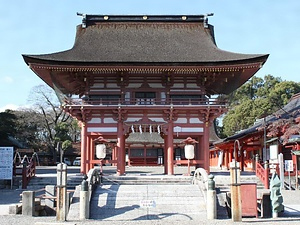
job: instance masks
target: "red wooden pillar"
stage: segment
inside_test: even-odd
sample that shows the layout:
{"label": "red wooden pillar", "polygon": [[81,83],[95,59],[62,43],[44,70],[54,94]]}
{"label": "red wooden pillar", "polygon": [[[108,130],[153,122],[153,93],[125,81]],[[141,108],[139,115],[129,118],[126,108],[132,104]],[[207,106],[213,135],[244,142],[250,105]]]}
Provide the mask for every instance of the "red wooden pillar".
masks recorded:
{"label": "red wooden pillar", "polygon": [[86,155],[87,141],[87,128],[85,123],[83,121],[81,124],[81,172],[82,174],[86,174],[86,157],[87,159]]}
{"label": "red wooden pillar", "polygon": [[131,150],[131,146],[128,146],[128,166],[131,166],[130,162]]}
{"label": "red wooden pillar", "polygon": [[86,155],[86,165],[85,163],[86,167],[85,165],[86,171],[87,174],[90,168],[90,157],[91,145],[90,141],[91,143],[91,139],[89,135],[88,134],[86,139],[87,141],[86,146],[87,144]]}
{"label": "red wooden pillar", "polygon": [[143,165],[146,166],[147,162],[147,151],[145,143],[144,146],[144,156]]}
{"label": "red wooden pillar", "polygon": [[[95,158],[95,143],[91,137],[90,139],[91,143],[90,152],[90,160],[94,160]],[[94,167],[94,163],[93,165],[90,161],[90,168],[89,169],[95,168]]]}
{"label": "red wooden pillar", "polygon": [[204,128],[203,140],[202,144],[202,148],[204,159],[204,169],[207,170],[208,174],[210,172],[209,157],[209,122],[206,122]]}
{"label": "red wooden pillar", "polygon": [[[203,160],[204,162],[204,149],[203,145],[204,141],[204,138],[203,133],[202,135],[198,137],[198,141],[199,143],[197,144],[197,148],[195,150],[195,159],[199,160]],[[204,165],[200,163],[196,163],[195,167],[198,168],[204,168]]]}
{"label": "red wooden pillar", "polygon": [[168,143],[167,141],[168,137],[166,134],[164,137],[164,146],[163,153],[164,157],[163,161],[164,165],[164,174],[168,174],[168,162],[167,164],[168,160],[168,156],[167,151],[168,147]]}
{"label": "red wooden pillar", "polygon": [[171,119],[168,124],[168,128],[167,145],[167,167],[168,169],[167,174],[169,175],[173,175],[174,173],[174,153],[173,136],[173,122]]}
{"label": "red wooden pillar", "polygon": [[229,162],[232,162],[233,156],[233,150],[232,149],[228,149],[229,158]]}
{"label": "red wooden pillar", "polygon": [[[112,160],[117,160],[117,146],[113,146],[112,151]],[[112,163],[112,166],[116,166],[117,165],[114,161],[114,163]]]}
{"label": "red wooden pillar", "polygon": [[118,139],[117,146],[117,175],[123,175],[125,172],[125,137],[123,133],[123,123],[120,119],[118,122],[117,141]]}
{"label": "red wooden pillar", "polygon": [[225,150],[224,151],[224,163],[226,168],[229,169],[229,152]]}

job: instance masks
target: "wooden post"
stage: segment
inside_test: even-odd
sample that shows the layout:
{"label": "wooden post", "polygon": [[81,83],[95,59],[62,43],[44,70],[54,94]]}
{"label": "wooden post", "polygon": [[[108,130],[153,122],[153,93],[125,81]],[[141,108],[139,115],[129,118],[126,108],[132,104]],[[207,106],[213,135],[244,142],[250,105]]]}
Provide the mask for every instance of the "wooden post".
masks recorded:
{"label": "wooden post", "polygon": [[174,156],[173,139],[173,122],[171,121],[169,121],[168,125],[168,129],[167,148],[167,157],[168,155],[167,161],[168,175],[173,175],[174,173],[174,162],[173,160]]}
{"label": "wooden post", "polygon": [[90,152],[91,148],[90,150],[91,145],[90,143],[90,139],[89,135],[87,135],[86,140],[86,159],[85,168],[86,174],[88,173],[90,165],[89,166],[90,160]]}
{"label": "wooden post", "polygon": [[168,174],[168,156],[167,152],[168,146],[168,136],[165,136],[164,139],[164,147],[163,152],[164,158],[163,163],[164,161],[164,173],[167,174]]}
{"label": "wooden post", "polygon": [[87,128],[85,123],[83,121],[81,124],[81,173],[86,174],[86,146],[87,132]]}
{"label": "wooden post", "polygon": [[125,172],[125,138],[123,132],[123,125],[122,121],[118,121],[118,129],[117,136],[118,134],[117,141],[118,139],[117,146],[117,175],[123,175]]}
{"label": "wooden post", "polygon": [[[94,160],[95,158],[95,143],[92,139],[91,137],[91,141],[90,139],[91,143],[90,154],[90,160]],[[88,169],[92,169],[96,166],[94,164],[90,163],[90,168]]]}
{"label": "wooden post", "polygon": [[230,163],[230,168],[231,188],[231,210],[232,220],[233,222],[237,222],[242,221],[242,208],[241,199],[240,180],[240,172],[239,163],[234,160],[234,161]]}
{"label": "wooden post", "polygon": [[264,175],[265,181],[264,185],[266,189],[269,189],[269,172],[270,174],[269,170],[270,172],[269,168],[268,161],[265,161],[264,166],[265,171],[264,169]]}
{"label": "wooden post", "polygon": [[202,151],[204,152],[204,168],[209,174],[210,170],[209,155],[209,122],[207,122],[205,123],[204,132],[203,143],[203,147]]}
{"label": "wooden post", "polygon": [[[112,160],[117,160],[117,146],[114,145],[113,147],[112,154]],[[118,164],[114,162],[113,164],[112,162],[112,166],[116,166]]]}

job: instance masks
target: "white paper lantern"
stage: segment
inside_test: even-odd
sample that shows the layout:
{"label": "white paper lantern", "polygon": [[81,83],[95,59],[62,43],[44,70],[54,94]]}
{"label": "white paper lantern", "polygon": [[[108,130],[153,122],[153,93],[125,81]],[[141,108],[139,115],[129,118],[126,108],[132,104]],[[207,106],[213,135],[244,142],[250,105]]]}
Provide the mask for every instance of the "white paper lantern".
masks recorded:
{"label": "white paper lantern", "polygon": [[193,159],[194,157],[194,146],[190,144],[186,144],[184,150],[185,148],[185,158],[188,159]]}
{"label": "white paper lantern", "polygon": [[106,156],[106,145],[104,144],[100,144],[96,145],[96,157],[99,159],[104,159]]}

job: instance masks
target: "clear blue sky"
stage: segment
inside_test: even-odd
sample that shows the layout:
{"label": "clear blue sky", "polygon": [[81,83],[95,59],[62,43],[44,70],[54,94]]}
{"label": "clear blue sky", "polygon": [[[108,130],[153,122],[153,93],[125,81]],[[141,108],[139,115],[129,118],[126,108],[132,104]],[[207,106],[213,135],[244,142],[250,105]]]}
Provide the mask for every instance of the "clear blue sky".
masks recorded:
{"label": "clear blue sky", "polygon": [[91,14],[102,14],[165,15],[173,14],[180,15],[214,13],[213,17],[209,17],[209,23],[215,26],[215,34],[218,47],[224,50],[243,53],[269,53],[270,57],[264,66],[256,75],[260,77],[269,74],[287,80],[300,82],[300,12],[300,0],[294,0],[215,0],[91,0],[15,0],[11,1],[0,0],[0,23],[1,27],[0,38],[0,111],[8,107],[27,105],[28,96],[32,87],[43,83],[27,66],[23,60],[21,54],[37,54],[57,52],[71,48],[74,42],[76,25],[81,23],[82,18],[77,16],[76,12]]}

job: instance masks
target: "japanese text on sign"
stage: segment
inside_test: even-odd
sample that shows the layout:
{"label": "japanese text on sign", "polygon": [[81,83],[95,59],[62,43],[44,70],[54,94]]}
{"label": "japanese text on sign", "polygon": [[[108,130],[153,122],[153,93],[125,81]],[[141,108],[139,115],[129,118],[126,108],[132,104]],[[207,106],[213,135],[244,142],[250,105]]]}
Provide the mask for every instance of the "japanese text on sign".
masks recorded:
{"label": "japanese text on sign", "polygon": [[291,171],[289,172],[293,171],[293,160],[285,160],[285,171]]}
{"label": "japanese text on sign", "polygon": [[3,179],[3,180],[8,179],[12,179],[13,167],[13,147],[0,147],[0,180]]}

